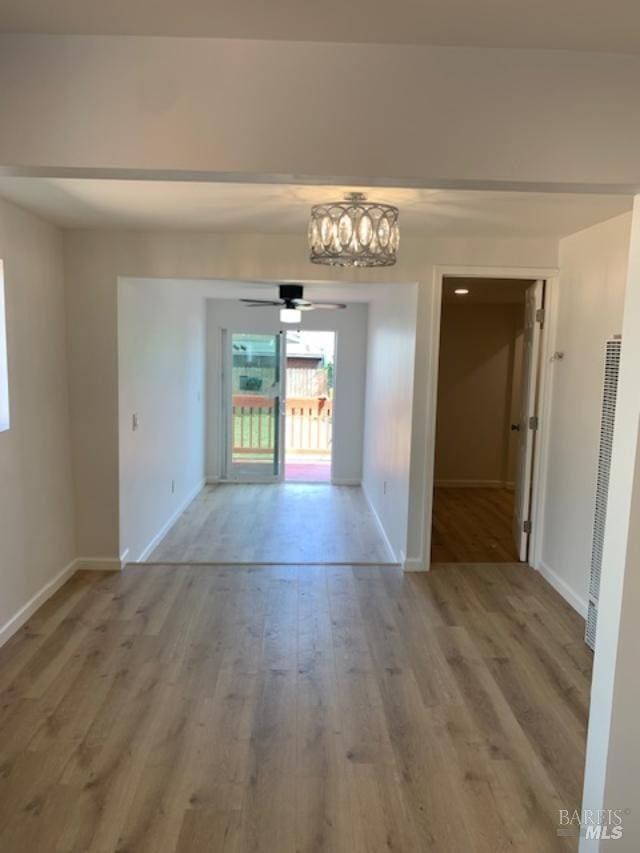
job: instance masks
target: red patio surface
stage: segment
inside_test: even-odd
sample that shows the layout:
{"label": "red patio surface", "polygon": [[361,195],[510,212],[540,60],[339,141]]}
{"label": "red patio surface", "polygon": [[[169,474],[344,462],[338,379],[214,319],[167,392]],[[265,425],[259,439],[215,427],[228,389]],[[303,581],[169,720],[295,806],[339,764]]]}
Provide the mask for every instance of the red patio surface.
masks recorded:
{"label": "red patio surface", "polygon": [[330,482],[331,478],[331,464],[329,460],[287,460],[285,464],[285,480],[291,482]]}

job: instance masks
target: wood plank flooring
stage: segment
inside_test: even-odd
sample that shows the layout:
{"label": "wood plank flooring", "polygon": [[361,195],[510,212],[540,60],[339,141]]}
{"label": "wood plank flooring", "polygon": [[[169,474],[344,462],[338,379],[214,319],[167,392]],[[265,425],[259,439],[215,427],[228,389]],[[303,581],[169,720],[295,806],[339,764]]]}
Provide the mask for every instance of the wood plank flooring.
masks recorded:
{"label": "wood plank flooring", "polygon": [[575,840],[556,836],[558,809],[580,807],[591,656],[582,641],[582,621],[535,572],[519,565],[437,567],[429,574],[403,575],[396,567],[282,567],[132,566],[117,574],[77,573],[0,652],[0,849],[5,853],[50,853],[54,851],[164,853],[353,851],[524,852],[576,850]]}
{"label": "wood plank flooring", "polygon": [[149,557],[148,562],[275,563],[317,562],[328,563],[386,563],[389,558],[374,518],[360,486],[339,486],[323,484],[282,483],[278,484],[223,484],[206,487],[187,509]]}
{"label": "wood plank flooring", "polygon": [[514,510],[514,491],[502,488],[453,487],[435,487],[432,527],[432,561],[458,563],[489,563],[518,561],[518,554],[513,540],[512,525]]}

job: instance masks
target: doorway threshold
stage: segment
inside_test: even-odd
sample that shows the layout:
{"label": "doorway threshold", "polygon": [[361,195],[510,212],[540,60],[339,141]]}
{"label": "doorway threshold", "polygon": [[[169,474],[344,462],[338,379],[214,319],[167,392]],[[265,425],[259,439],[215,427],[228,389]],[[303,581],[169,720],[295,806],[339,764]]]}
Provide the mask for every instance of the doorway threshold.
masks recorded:
{"label": "doorway threshold", "polygon": [[156,561],[152,562],[140,562],[132,561],[125,564],[129,566],[138,566],[153,567],[170,565],[174,566],[253,566],[257,567],[266,566],[356,566],[360,567],[401,566],[398,562],[383,561],[367,562],[354,560],[348,561],[306,561],[302,560],[296,561],[287,560],[269,561],[235,561],[231,560],[221,561],[210,560],[206,561],[173,561],[167,562]]}

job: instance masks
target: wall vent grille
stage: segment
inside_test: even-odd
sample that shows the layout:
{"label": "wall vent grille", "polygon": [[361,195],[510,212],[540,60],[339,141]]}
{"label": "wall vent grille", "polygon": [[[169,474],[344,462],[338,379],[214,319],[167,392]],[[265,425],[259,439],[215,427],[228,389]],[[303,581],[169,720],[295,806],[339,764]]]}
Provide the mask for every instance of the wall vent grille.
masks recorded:
{"label": "wall vent grille", "polygon": [[589,601],[585,633],[585,642],[590,648],[595,649],[596,624],[597,618],[597,606],[593,601]]}
{"label": "wall vent grille", "polygon": [[589,605],[585,637],[585,641],[591,648],[595,648],[595,641],[598,601],[599,597],[605,527],[606,521],[613,438],[622,340],[619,337],[606,342],[604,383],[597,476],[595,508],[589,591]]}

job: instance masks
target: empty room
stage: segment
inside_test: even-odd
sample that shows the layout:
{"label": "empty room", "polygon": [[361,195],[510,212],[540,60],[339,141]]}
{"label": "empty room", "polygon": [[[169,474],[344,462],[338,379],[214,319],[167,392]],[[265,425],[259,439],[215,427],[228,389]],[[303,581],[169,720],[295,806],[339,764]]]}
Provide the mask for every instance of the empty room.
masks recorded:
{"label": "empty room", "polygon": [[6,0],[0,11],[0,644],[0,852],[5,853],[161,853],[365,851],[636,853],[640,846],[637,656],[640,595],[640,113],[640,13],[634,4],[520,4],[354,3],[313,8],[280,0],[263,9],[246,2],[97,4],[70,0]]}
{"label": "empty room", "polygon": [[[377,321],[375,302],[390,298],[405,311],[406,342],[399,365],[409,379],[414,373],[415,285],[306,285],[202,281],[121,278],[118,285],[118,331],[120,554],[129,563],[306,564],[397,564],[406,547],[409,478],[406,467],[396,466],[396,523],[389,531],[377,487],[371,439],[391,428],[394,411],[384,409],[372,414],[375,400],[386,393],[379,365],[367,363],[382,346],[387,323]],[[278,296],[291,287],[305,294],[303,309],[286,308]],[[402,436],[404,459],[409,458],[411,433]],[[297,311],[290,323],[288,311]],[[410,399],[397,402],[410,407]]]}

